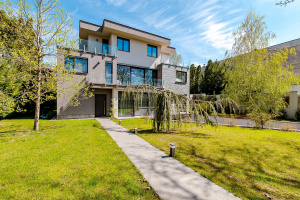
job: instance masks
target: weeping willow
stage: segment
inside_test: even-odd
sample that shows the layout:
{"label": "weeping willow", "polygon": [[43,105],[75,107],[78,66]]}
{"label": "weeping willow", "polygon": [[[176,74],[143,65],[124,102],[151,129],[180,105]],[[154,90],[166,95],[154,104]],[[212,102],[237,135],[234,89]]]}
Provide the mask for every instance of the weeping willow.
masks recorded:
{"label": "weeping willow", "polygon": [[145,93],[148,102],[148,106],[146,114],[149,118],[152,118],[152,127],[154,132],[162,131],[163,132],[169,132],[172,125],[179,127],[185,122],[188,121],[194,123],[198,126],[203,126],[203,124],[208,124],[214,126],[218,126],[217,120],[217,116],[218,112],[225,114],[225,107],[229,108],[230,113],[234,113],[238,107],[236,103],[231,100],[227,98],[215,101],[195,100],[191,99],[185,95],[181,94],[177,94],[172,91],[168,90],[162,90],[150,85],[129,85],[123,92],[121,99],[121,105],[127,98],[133,99],[134,103],[134,107],[137,111],[142,105],[143,98],[145,100]]}

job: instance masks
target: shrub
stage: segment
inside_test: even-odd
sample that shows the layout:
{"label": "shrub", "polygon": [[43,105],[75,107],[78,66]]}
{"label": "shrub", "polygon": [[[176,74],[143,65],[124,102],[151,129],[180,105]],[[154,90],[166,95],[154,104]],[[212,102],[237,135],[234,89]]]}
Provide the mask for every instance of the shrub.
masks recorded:
{"label": "shrub", "polygon": [[300,109],[298,108],[295,114],[295,118],[296,120],[300,120]]}
{"label": "shrub", "polygon": [[287,111],[285,109],[281,109],[278,114],[280,116],[277,116],[277,119],[287,119]]}

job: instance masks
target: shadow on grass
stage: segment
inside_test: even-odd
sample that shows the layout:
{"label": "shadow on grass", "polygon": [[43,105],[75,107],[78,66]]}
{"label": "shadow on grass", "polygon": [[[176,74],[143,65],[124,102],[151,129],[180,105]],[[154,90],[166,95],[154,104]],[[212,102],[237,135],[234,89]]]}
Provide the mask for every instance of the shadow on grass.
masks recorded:
{"label": "shadow on grass", "polygon": [[[269,196],[273,199],[282,199],[280,198],[294,199],[298,198],[297,194],[290,192],[284,191],[284,188],[288,187],[296,189],[296,188],[300,188],[300,181],[294,176],[288,172],[280,172],[277,164],[269,163],[267,161],[270,157],[274,157],[275,153],[268,149],[261,151],[250,146],[245,146],[244,148],[230,149],[225,149],[221,150],[219,155],[214,157],[210,156],[206,158],[205,153],[201,152],[201,154],[197,152],[197,146],[191,145],[192,146],[181,153],[194,157],[194,159],[189,161],[191,166],[197,171],[205,171],[202,175],[218,184],[220,184],[227,189],[241,197],[245,197],[251,199],[268,199]],[[278,165],[283,165],[287,168],[293,169],[293,171],[300,171],[300,167],[295,164],[288,165],[283,161]],[[240,162],[233,162],[227,159],[231,155],[237,155],[243,160]],[[274,186],[280,190],[274,191]],[[278,193],[280,191],[283,193]]]}

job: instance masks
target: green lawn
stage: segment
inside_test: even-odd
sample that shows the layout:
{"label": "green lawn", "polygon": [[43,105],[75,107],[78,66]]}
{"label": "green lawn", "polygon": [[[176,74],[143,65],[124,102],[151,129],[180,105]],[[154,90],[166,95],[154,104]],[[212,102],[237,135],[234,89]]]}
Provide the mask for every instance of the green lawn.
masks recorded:
{"label": "green lawn", "polygon": [[41,131],[31,131],[33,124],[33,119],[20,119],[18,120],[6,120],[0,121],[0,199],[159,199],[154,190],[148,188],[149,184],[145,181],[140,173],[123,152],[100,125],[96,120],[72,120],[56,121],[40,120]]}
{"label": "green lawn", "polygon": [[267,199],[268,196],[274,199],[300,199],[300,133],[296,132],[287,132],[271,130],[263,130],[234,127],[228,127],[220,126],[216,129],[210,126],[206,126],[202,128],[183,126],[180,131],[174,131],[170,134],[156,133],[152,133],[151,128],[151,122],[146,123],[144,119],[122,119],[122,125],[133,132],[134,126],[138,126],[138,135],[156,147],[169,154],[169,143],[176,143],[176,159],[188,166],[219,185],[243,199]]}

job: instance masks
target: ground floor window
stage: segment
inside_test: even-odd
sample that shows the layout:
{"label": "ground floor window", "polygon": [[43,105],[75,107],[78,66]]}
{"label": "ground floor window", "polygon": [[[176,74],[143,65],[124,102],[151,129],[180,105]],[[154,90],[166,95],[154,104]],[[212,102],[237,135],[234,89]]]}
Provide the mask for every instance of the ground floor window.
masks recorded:
{"label": "ground floor window", "polygon": [[[147,113],[148,108],[149,104],[147,95],[145,92],[143,99],[142,104],[137,106],[137,105],[135,104],[139,102],[134,102],[133,98],[131,97],[124,99],[122,99],[122,96],[123,92],[119,91],[118,94],[118,117],[122,117],[139,116],[146,115]],[[136,108],[139,107],[139,109]]]}

